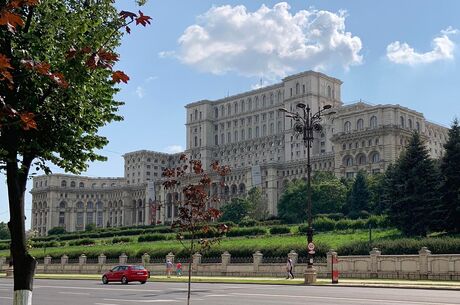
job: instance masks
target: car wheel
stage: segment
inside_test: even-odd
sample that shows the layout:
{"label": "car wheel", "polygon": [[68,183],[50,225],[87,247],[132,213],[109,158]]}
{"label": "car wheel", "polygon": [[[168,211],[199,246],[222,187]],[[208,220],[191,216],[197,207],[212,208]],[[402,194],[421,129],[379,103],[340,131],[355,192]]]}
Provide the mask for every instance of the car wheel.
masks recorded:
{"label": "car wheel", "polygon": [[145,281],[140,281],[141,284],[145,284],[147,282]]}
{"label": "car wheel", "polygon": [[103,276],[102,279],[102,283],[104,284],[108,284],[108,278],[105,276]]}
{"label": "car wheel", "polygon": [[128,284],[128,280],[126,276],[123,276],[121,279],[121,283],[124,284]]}

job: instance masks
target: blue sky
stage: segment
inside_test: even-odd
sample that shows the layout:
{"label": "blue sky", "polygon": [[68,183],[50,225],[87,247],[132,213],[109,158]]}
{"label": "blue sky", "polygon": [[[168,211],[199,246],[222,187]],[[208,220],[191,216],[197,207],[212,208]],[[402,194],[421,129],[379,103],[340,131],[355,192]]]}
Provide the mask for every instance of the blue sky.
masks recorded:
{"label": "blue sky", "polygon": [[[140,149],[169,152],[185,146],[185,104],[201,99],[216,99],[248,90],[259,84],[261,77],[264,84],[276,83],[285,75],[312,69],[318,70],[342,80],[342,99],[346,104],[361,99],[375,104],[382,103],[400,104],[424,113],[427,119],[448,126],[455,115],[460,116],[460,75],[457,63],[459,59],[460,30],[460,1],[424,1],[420,0],[392,1],[298,1],[265,1],[151,0],[141,9],[153,18],[152,25],[146,28],[134,28],[131,35],[125,36],[119,51],[122,59],[118,66],[132,78],[127,85],[123,85],[117,98],[127,103],[120,111],[126,120],[103,127],[100,133],[108,137],[110,144],[102,151],[109,161],[90,164],[86,176],[123,176],[123,153]],[[9,221],[5,181],[0,176],[0,221]],[[134,1],[118,1],[121,9],[135,10]],[[31,196],[27,195],[26,214],[30,219]],[[63,172],[53,166],[53,172]]]}

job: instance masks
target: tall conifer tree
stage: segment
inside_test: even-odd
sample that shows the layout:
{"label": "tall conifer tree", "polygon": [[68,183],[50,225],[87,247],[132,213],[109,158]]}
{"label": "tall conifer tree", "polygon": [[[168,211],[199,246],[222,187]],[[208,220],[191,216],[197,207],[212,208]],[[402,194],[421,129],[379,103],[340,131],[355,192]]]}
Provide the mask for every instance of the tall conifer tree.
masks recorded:
{"label": "tall conifer tree", "polygon": [[359,216],[361,211],[369,211],[369,205],[370,195],[367,183],[365,174],[363,171],[359,171],[352,186],[348,199],[347,205],[349,210],[348,215],[353,218],[357,218]]}
{"label": "tall conifer tree", "polygon": [[441,163],[441,171],[443,176],[442,191],[442,203],[446,213],[446,217],[444,221],[446,228],[451,230],[460,231],[460,128],[458,119],[455,119],[449,132],[449,138],[446,144],[444,145],[445,153]]}
{"label": "tall conifer tree", "polygon": [[440,216],[439,174],[432,160],[418,133],[414,133],[406,149],[397,161],[395,165],[386,172],[386,200],[388,204],[388,212],[390,219],[405,235],[414,236],[424,236],[431,230],[436,227]]}

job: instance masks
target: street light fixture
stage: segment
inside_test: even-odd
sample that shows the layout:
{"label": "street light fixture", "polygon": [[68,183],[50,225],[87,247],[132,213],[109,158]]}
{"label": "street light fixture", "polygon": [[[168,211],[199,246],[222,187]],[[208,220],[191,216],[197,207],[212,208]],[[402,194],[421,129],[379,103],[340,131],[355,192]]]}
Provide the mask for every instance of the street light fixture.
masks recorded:
{"label": "street light fixture", "polygon": [[[286,113],[286,117],[292,118],[295,122],[293,129],[296,134],[302,136],[302,139],[307,150],[307,210],[308,220],[307,239],[308,261],[308,266],[305,272],[305,284],[313,284],[316,280],[316,271],[313,267],[313,260],[315,252],[315,247],[313,243],[312,213],[311,186],[311,170],[310,151],[314,138],[314,131],[320,132],[322,129],[321,123],[323,112],[332,108],[332,105],[325,105],[318,112],[314,113],[308,104],[299,102],[296,106],[301,109],[303,113],[291,112],[284,108],[279,108],[279,111]],[[326,115],[330,115],[337,112],[330,110],[332,111],[327,111]]]}

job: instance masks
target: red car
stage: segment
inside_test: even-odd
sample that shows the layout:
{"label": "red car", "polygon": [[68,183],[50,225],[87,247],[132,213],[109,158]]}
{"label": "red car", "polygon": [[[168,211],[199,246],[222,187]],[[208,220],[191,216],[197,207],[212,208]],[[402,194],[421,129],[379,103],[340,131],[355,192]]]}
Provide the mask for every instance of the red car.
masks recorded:
{"label": "red car", "polygon": [[121,265],[115,267],[109,271],[103,274],[102,279],[102,284],[107,284],[110,282],[120,282],[123,284],[128,284],[128,282],[137,281],[144,285],[150,276],[149,270],[148,272],[143,266],[137,265]]}

